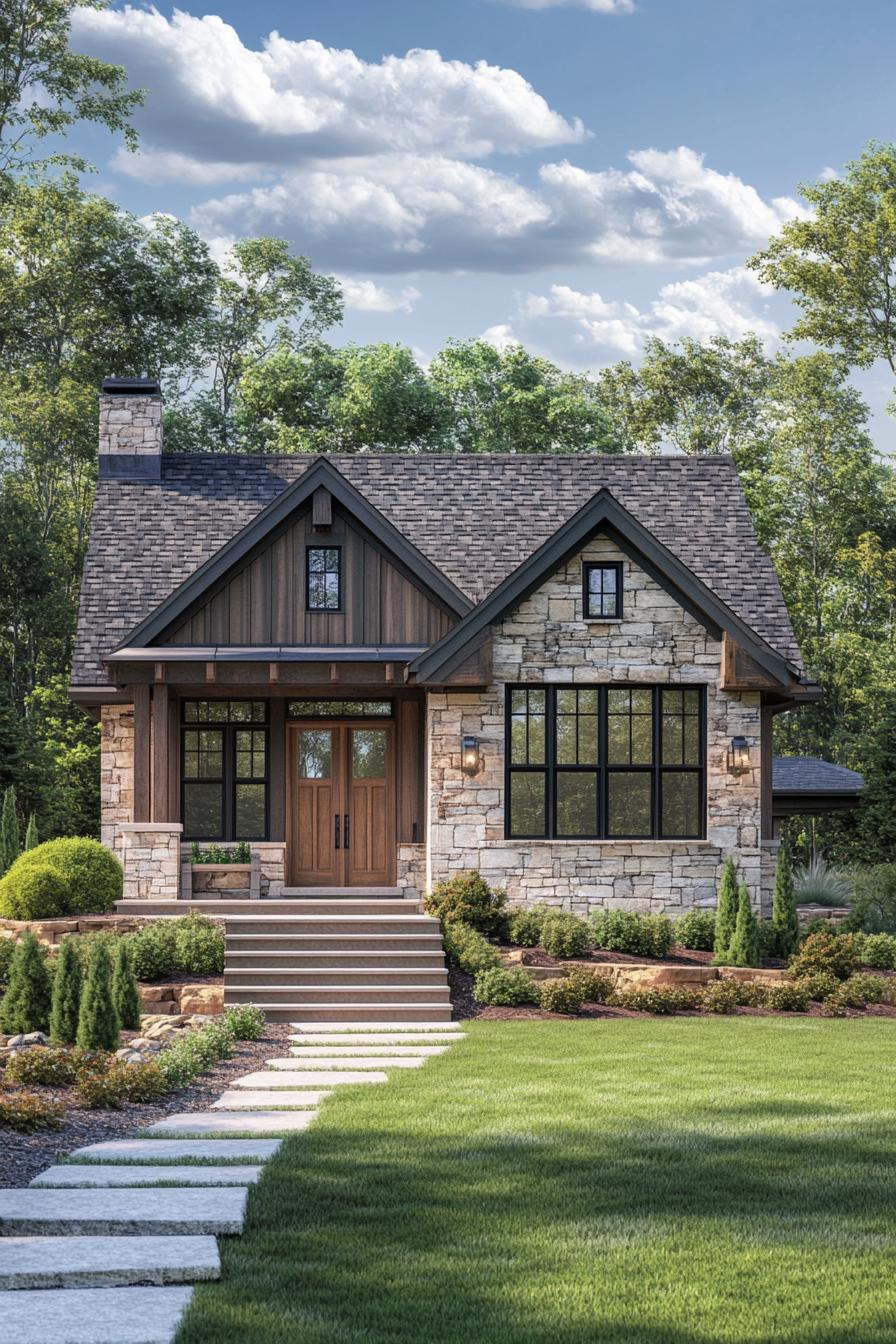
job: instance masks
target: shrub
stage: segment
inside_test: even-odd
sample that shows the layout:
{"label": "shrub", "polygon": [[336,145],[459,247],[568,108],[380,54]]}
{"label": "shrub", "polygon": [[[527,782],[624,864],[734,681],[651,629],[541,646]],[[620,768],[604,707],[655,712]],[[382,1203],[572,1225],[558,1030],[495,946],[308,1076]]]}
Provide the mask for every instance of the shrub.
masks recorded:
{"label": "shrub", "polygon": [[807,867],[794,874],[795,900],[802,904],[815,904],[831,907],[842,907],[850,904],[854,893],[854,884],[848,872],[827,864],[823,858],[814,858]]}
{"label": "shrub", "polygon": [[840,982],[837,977],[828,972],[820,971],[799,977],[799,983],[811,1000],[821,1002],[832,993],[836,992]]}
{"label": "shrub", "polygon": [[67,895],[67,885],[58,870],[47,864],[31,866],[21,873],[5,892],[0,892],[0,907],[5,917],[22,920],[37,920],[54,918],[66,913]]}
{"label": "shrub", "polygon": [[826,997],[821,1005],[822,1015],[826,1017],[847,1017],[849,1009],[856,1006],[850,1001],[850,997],[842,987]]}
{"label": "shrub", "polygon": [[0,983],[6,983],[8,980],[10,967],[15,950],[16,942],[15,937],[4,937],[0,936]]}
{"label": "shrub", "polygon": [[112,910],[116,901],[121,897],[123,880],[121,864],[113,854],[96,840],[85,838],[61,838],[42,843],[20,855],[0,883],[0,911],[8,917],[17,917],[8,913],[21,902],[21,891],[28,888],[24,877],[36,869],[54,868],[65,885],[63,908],[55,913],[76,914],[102,914]]}
{"label": "shrub", "polygon": [[619,1004],[628,1009],[663,1015],[693,1010],[700,1006],[703,997],[696,991],[684,988],[657,986],[659,987],[638,989],[632,988],[622,991],[618,996]]}
{"label": "shrub", "polygon": [[120,1026],[112,992],[112,967],[109,952],[105,944],[99,941],[93,948],[88,971],[81,997],[76,1043],[83,1049],[98,1049],[113,1050],[118,1047]]}
{"label": "shrub", "polygon": [[474,928],[459,921],[450,921],[444,925],[443,940],[446,952],[452,961],[464,971],[473,975],[496,966],[500,965],[500,955],[496,947]]}
{"label": "shrub", "polygon": [[219,1060],[230,1056],[235,1036],[226,1015],[221,1021],[209,1024],[196,1032],[184,1032],[160,1051],[156,1061],[164,1077],[169,1090],[186,1086],[197,1076]]}
{"label": "shrub", "polygon": [[135,933],[127,936],[136,978],[141,981],[150,981],[164,978],[174,972],[175,960],[175,943],[176,931],[173,926],[173,921],[162,921],[147,925]]}
{"label": "shrub", "polygon": [[637,913],[620,910],[605,910],[591,916],[590,925],[594,943],[601,948],[633,955],[652,956],[663,956],[671,947],[674,935],[671,923],[665,916],[644,916]]}
{"label": "shrub", "polygon": [[763,995],[765,1006],[775,1011],[803,1012],[807,1010],[810,999],[809,994],[799,981],[783,981],[779,983],[763,986]]}
{"label": "shrub", "polygon": [[0,872],[6,872],[19,855],[21,848],[15,789],[11,786],[4,791],[2,806],[0,810]]}
{"label": "shrub", "polygon": [[502,890],[492,890],[479,873],[469,872],[439,883],[426,895],[424,903],[427,912],[438,917],[444,923],[458,920],[486,934],[497,933],[503,924],[506,892]]}
{"label": "shrub", "polygon": [[263,1038],[265,1034],[267,1025],[265,1015],[262,1009],[253,1004],[241,1004],[228,1007],[223,1016],[223,1020],[227,1025],[234,1040],[241,1040],[255,1041]]}
{"label": "shrub", "polygon": [[789,851],[786,845],[781,845],[777,856],[773,903],[773,922],[776,933],[776,948],[778,955],[786,958],[793,952],[799,942],[799,928],[796,910],[796,901],[792,868]]}
{"label": "shrub", "polygon": [[509,970],[500,967],[478,973],[474,982],[474,996],[479,1003],[491,1005],[513,1006],[538,1003],[538,992],[536,984],[530,975],[521,968]]}
{"label": "shrub", "polygon": [[69,937],[63,940],[53,981],[50,1021],[50,1036],[53,1043],[72,1045],[76,1040],[82,985],[82,972],[73,938]]}
{"label": "shrub", "polygon": [[854,875],[854,894],[851,913],[844,926],[851,930],[863,930],[869,933],[889,932],[896,933],[896,863],[888,863],[857,870]]}
{"label": "shrub", "polygon": [[119,939],[113,957],[112,998],[121,1029],[128,1030],[140,1030],[141,1001],[132,965],[130,949],[125,939]]}
{"label": "shrub", "polygon": [[86,1109],[118,1109],[123,1102],[145,1102],[157,1099],[168,1091],[168,1084],[158,1064],[152,1061],[136,1064],[113,1059],[106,1067],[88,1070],[80,1074],[75,1089],[78,1100]]}
{"label": "shrub", "polygon": [[51,1006],[51,985],[49,973],[39,943],[30,929],[18,939],[10,966],[8,987],[0,1005],[0,1029],[8,1034],[48,1031]]}
{"label": "shrub", "polygon": [[0,1128],[7,1128],[20,1133],[31,1133],[39,1130],[60,1128],[63,1120],[63,1107],[55,1102],[23,1092],[15,1093],[0,1093]]}
{"label": "shrub", "polygon": [[25,837],[23,845],[23,850],[28,851],[35,848],[40,843],[36,815],[31,813],[28,820]]}
{"label": "shrub", "polygon": [[540,905],[535,907],[514,910],[509,915],[508,928],[509,940],[517,946],[533,947],[540,945],[542,927],[546,917],[552,912],[551,907]]}
{"label": "shrub", "polygon": [[806,938],[798,952],[791,958],[790,967],[792,975],[798,978],[819,971],[828,972],[840,980],[846,980],[858,967],[859,959],[855,938],[848,934],[837,934],[829,930],[819,930]]}
{"label": "shrub", "polygon": [[856,1000],[855,1006],[862,1006],[867,1003],[885,1003],[891,1000],[891,986],[889,981],[883,977],[861,972],[849,977],[842,985],[844,992]]}
{"label": "shrub", "polygon": [[759,1007],[765,1006],[766,998],[766,986],[758,981],[733,981],[736,987],[737,1001],[740,1006]]}
{"label": "shrub", "polygon": [[569,979],[574,980],[581,990],[583,1002],[603,1003],[608,1004],[614,1002],[616,997],[615,985],[612,977],[597,970],[588,969],[583,967],[574,967],[570,973]]}
{"label": "shrub", "polygon": [[580,983],[573,977],[543,981],[540,985],[538,999],[542,1009],[560,1014],[573,1015],[579,1012],[583,1001],[583,993]]}
{"label": "shrub", "polygon": [[69,1050],[35,1047],[17,1051],[8,1058],[5,1074],[5,1080],[28,1086],[41,1085],[55,1087],[66,1087],[74,1081],[76,1074],[76,1064]]}
{"label": "shrub", "polygon": [[896,936],[885,933],[878,933],[862,936],[858,949],[862,964],[884,969],[896,969]]}
{"label": "shrub", "polygon": [[591,945],[589,926],[585,921],[567,912],[556,910],[546,917],[542,926],[541,945],[550,955],[561,958],[579,956],[587,952]]}
{"label": "shrub", "polygon": [[693,908],[675,922],[673,931],[676,942],[682,947],[693,950],[713,951],[714,943],[716,916],[712,911]]}
{"label": "shrub", "polygon": [[760,961],[765,958],[773,958],[779,955],[778,932],[772,919],[756,919],[756,933],[758,950]]}
{"label": "shrub", "polygon": [[211,920],[195,911],[176,921],[174,936],[174,968],[190,973],[201,975],[222,973],[224,968],[225,939],[223,930]]}
{"label": "shrub", "polygon": [[729,946],[728,955],[731,964],[741,967],[754,967],[759,965],[760,960],[757,921],[752,909],[749,891],[746,884],[741,883],[738,892],[738,905],[734,936]]}
{"label": "shrub", "polygon": [[718,890],[713,950],[720,957],[727,957],[734,936],[739,903],[737,877],[734,859],[729,855],[724,863]]}
{"label": "shrub", "polygon": [[703,1006],[706,1011],[717,1014],[734,1014],[739,1004],[738,985],[734,980],[718,980],[707,985],[703,993]]}

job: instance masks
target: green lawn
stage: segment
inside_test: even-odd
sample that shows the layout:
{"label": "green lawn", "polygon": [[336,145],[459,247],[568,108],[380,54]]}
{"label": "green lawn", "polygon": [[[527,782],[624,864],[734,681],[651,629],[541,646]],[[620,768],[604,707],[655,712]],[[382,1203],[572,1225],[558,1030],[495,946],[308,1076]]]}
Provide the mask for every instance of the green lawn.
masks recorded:
{"label": "green lawn", "polygon": [[473,1023],[466,1040],[418,1070],[396,1071],[387,1085],[340,1089],[310,1131],[288,1140],[251,1196],[245,1235],[223,1243],[223,1282],[198,1288],[178,1344],[599,1344],[707,1344],[711,1341],[873,1344],[896,1340],[896,1139],[893,1126],[896,1032],[890,1021],[743,1017]]}

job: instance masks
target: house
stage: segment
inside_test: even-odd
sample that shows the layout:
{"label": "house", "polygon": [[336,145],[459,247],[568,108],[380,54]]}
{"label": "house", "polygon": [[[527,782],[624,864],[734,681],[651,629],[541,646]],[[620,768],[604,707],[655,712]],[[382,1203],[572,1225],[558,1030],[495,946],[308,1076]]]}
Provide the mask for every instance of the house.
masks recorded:
{"label": "house", "polygon": [[162,455],[161,392],[154,381],[109,379],[100,398],[99,482],[84,573],[71,696],[102,723],[102,839],[123,859],[127,897],[170,899],[189,892],[191,844],[249,842],[263,897],[370,888],[417,895],[440,879],[474,868],[518,902],[558,901],[581,913],[612,904],[672,913],[712,899],[722,859],[733,853],[756,906],[769,907],[777,816],[800,811],[799,762],[789,770],[786,804],[776,810],[772,750],[773,718],[819,696],[806,677],[774,568],[759,546],[732,461],[729,457],[392,455],[296,456]]}

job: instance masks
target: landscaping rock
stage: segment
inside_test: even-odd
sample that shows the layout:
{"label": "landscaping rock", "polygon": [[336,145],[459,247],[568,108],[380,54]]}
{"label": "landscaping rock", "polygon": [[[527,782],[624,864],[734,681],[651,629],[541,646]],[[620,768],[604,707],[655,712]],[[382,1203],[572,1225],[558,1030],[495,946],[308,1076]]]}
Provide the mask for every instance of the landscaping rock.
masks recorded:
{"label": "landscaping rock", "polygon": [[774,984],[788,979],[788,971],[781,969],[770,969],[746,967],[718,967],[718,978],[743,982],[752,982]]}
{"label": "landscaping rock", "polygon": [[224,992],[223,985],[210,986],[184,985],[181,990],[180,997],[180,1012],[185,1013],[214,1014],[224,1013]]}
{"label": "landscaping rock", "polygon": [[192,1287],[127,1287],[113,1288],[60,1289],[0,1292],[0,1319],[4,1324],[4,1344],[47,1344],[51,1341],[63,1341],[67,1344],[173,1344],[180,1322],[193,1294]]}
{"label": "landscaping rock", "polygon": [[13,1237],[0,1239],[0,1289],[111,1287],[139,1284],[164,1284],[216,1279],[220,1276],[220,1263],[216,1239],[210,1236],[53,1236],[47,1237]]}
{"label": "landscaping rock", "polygon": [[[623,965],[615,968],[614,981],[619,988],[649,988],[667,986],[689,988],[699,988],[719,978],[717,968],[693,966],[666,966],[646,967]],[[596,969],[604,972],[605,966],[600,966]]]}

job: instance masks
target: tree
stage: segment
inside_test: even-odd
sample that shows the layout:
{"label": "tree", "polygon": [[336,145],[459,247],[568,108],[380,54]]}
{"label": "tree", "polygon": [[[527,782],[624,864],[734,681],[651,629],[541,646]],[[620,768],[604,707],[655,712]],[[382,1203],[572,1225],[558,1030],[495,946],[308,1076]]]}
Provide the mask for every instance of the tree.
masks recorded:
{"label": "tree", "polygon": [[55,1044],[66,1045],[74,1044],[77,1036],[82,985],[82,971],[73,940],[67,937],[62,942],[53,984],[50,1024],[50,1037]]}
{"label": "tree", "polygon": [[[0,177],[5,178],[29,164],[36,143],[48,136],[62,134],[79,121],[99,123],[111,132],[123,133],[127,147],[134,150],[138,139],[128,119],[143,99],[143,91],[128,91],[125,69],[71,50],[69,44],[72,11],[79,7],[106,9],[110,0],[0,0]],[[88,165],[81,157],[56,152],[47,162],[68,164],[82,172]]]}
{"label": "tree", "polygon": [[120,1026],[112,991],[112,966],[108,950],[104,942],[97,942],[92,949],[88,970],[81,998],[77,1034],[77,1045],[83,1049],[115,1050],[119,1045]]}
{"label": "tree", "polygon": [[29,815],[23,847],[23,852],[35,848],[39,842],[39,833],[36,816],[33,812]]}
{"label": "tree", "polygon": [[786,844],[782,844],[777,855],[773,905],[773,921],[778,955],[785,958],[789,957],[796,948],[799,938],[799,931],[792,868],[789,851]]}
{"label": "tree", "polygon": [[748,887],[742,882],[737,893],[737,913],[734,933],[729,950],[729,959],[734,966],[758,966],[761,960],[759,950],[758,926],[756,918],[753,912]]}
{"label": "tree", "polygon": [[738,908],[738,891],[736,867],[733,857],[729,855],[724,862],[718,890],[714,944],[714,952],[718,958],[727,958],[734,935]]}
{"label": "tree", "polygon": [[21,852],[19,825],[16,807],[16,790],[11,786],[5,790],[0,815],[0,873],[6,872]]}
{"label": "tree", "polygon": [[790,334],[793,340],[808,340],[827,350],[841,352],[852,366],[868,367],[882,358],[896,374],[896,145],[870,142],[858,160],[847,164],[843,177],[801,185],[800,190],[810,209],[808,214],[788,221],[768,245],[748,262],[763,282],[790,291],[803,313]]}
{"label": "tree", "polygon": [[37,939],[28,929],[18,940],[10,965],[8,987],[0,1005],[0,1029],[7,1034],[27,1033],[48,1030],[51,1004],[51,985],[49,973]]}
{"label": "tree", "polygon": [[115,1008],[121,1028],[127,1030],[140,1030],[141,1001],[134,973],[130,951],[126,939],[120,937],[116,945],[113,964],[112,995]]}

